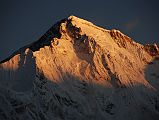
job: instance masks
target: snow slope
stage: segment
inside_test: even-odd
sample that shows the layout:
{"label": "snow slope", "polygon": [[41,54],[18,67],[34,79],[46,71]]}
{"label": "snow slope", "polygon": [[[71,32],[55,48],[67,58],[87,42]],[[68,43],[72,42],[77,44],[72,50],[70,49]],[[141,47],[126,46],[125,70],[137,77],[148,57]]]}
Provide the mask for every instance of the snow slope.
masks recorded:
{"label": "snow slope", "polygon": [[159,82],[159,75],[157,71],[159,70],[159,61],[158,57],[159,53],[157,44],[144,46],[134,41],[130,38],[122,33],[118,30],[106,30],[96,26],[92,23],[74,16],[71,16],[58,22],[49,29],[39,40],[24,47],[14,53],[8,58],[1,62],[0,67],[0,119],[9,120],[11,119],[15,120],[19,119],[28,120],[95,120],[158,120],[159,116],[159,90],[158,86]]}

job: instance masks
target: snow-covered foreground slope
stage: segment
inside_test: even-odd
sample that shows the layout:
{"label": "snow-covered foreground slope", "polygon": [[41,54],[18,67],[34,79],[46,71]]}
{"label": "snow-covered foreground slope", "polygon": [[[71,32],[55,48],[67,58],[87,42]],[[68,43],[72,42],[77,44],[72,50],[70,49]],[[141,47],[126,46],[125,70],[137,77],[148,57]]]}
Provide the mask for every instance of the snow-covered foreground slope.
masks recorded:
{"label": "snow-covered foreground slope", "polygon": [[87,21],[73,16],[69,17],[58,22],[37,41],[18,50],[8,58],[1,62],[0,67],[0,120],[79,120],[154,120],[158,120],[159,116],[159,61],[158,54],[159,52],[157,44],[144,46],[135,42],[128,37],[117,30],[106,30],[96,26]]}

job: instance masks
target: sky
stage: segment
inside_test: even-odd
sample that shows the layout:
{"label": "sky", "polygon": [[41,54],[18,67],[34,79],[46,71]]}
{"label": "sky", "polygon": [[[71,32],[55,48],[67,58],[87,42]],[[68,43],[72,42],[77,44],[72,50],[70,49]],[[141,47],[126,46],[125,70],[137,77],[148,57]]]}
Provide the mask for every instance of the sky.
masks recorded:
{"label": "sky", "polygon": [[106,29],[117,29],[130,37],[137,42],[142,44],[151,43],[159,43],[159,9],[158,4],[159,6],[159,0],[0,0],[0,61],[7,57],[16,50],[24,46],[37,40],[57,21],[72,15],[82,18],[94,23],[96,25],[102,27]]}

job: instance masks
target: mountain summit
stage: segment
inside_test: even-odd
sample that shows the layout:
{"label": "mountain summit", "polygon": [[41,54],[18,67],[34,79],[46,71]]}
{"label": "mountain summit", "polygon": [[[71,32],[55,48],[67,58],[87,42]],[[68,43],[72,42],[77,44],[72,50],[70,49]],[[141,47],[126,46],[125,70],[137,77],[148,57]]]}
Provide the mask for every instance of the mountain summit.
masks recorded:
{"label": "mountain summit", "polygon": [[0,62],[0,119],[3,120],[66,120],[144,120],[158,120],[159,116],[159,45],[157,44],[152,45],[148,44],[144,46],[134,41],[129,37],[125,35],[118,30],[107,30],[96,26],[92,23],[74,16],[71,16],[56,23],[38,40],[17,50],[8,58]]}

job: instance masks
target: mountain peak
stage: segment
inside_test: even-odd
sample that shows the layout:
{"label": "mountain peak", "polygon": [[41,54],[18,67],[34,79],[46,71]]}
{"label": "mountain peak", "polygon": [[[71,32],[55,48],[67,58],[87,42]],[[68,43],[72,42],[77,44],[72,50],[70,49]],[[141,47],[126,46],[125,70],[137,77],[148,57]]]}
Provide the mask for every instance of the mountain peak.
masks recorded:
{"label": "mountain peak", "polygon": [[[46,46],[51,46],[51,43],[58,40],[55,39],[59,39],[63,37],[67,37],[66,39],[70,39],[68,37],[70,37],[74,38],[72,42],[74,42],[75,39],[83,39],[87,37],[92,38],[97,42],[95,43],[101,44],[103,40],[104,44],[114,44],[114,42],[120,47],[124,48],[129,49],[128,47],[131,47],[127,44],[132,44],[133,46],[137,46],[140,48],[145,49],[151,56],[152,54],[149,49],[153,47],[149,45],[144,46],[132,40],[131,38],[124,34],[120,31],[115,29],[109,30],[99,27],[88,21],[77,17],[73,15],[59,21],[52,26],[47,32],[36,41],[30,44],[23,47],[16,51],[10,56],[6,59],[0,62],[1,63],[3,63],[9,60],[16,55],[24,52],[27,48],[33,51],[33,52],[38,51],[42,48]],[[98,40],[98,38],[101,38],[101,40]],[[113,48],[107,48],[110,50]]]}
{"label": "mountain peak", "polygon": [[[16,63],[15,61],[16,65],[14,63],[15,68],[18,69],[19,63],[22,58],[23,59],[29,55],[27,51],[31,51],[32,57],[33,58],[35,58],[36,64],[40,70],[42,68],[43,74],[44,72],[45,77],[51,80],[55,80],[55,79],[50,72],[48,72],[48,68],[53,69],[48,66],[49,67],[43,67],[46,66],[41,59],[46,58],[45,53],[47,53],[50,57],[54,56],[58,56],[58,59],[64,60],[63,58],[66,54],[69,62],[71,62],[67,65],[71,64],[75,64],[70,61],[72,58],[74,61],[78,61],[82,60],[86,61],[87,64],[93,64],[96,66],[98,66],[94,59],[96,55],[97,54],[102,55],[100,56],[105,55],[108,60],[114,59],[111,64],[117,64],[119,63],[114,63],[116,58],[116,60],[118,60],[122,59],[122,56],[126,56],[124,57],[131,60],[126,64],[133,64],[134,61],[139,61],[142,67],[146,62],[150,61],[152,56],[148,54],[143,45],[137,43],[127,36],[122,33],[118,30],[112,29],[114,30],[107,30],[100,27],[96,26],[92,23],[85,20],[77,17],[75,16],[69,16],[68,18],[60,20],[55,24],[38,40],[28,45],[23,47],[14,53],[8,58],[1,62],[2,63],[7,63],[11,60],[13,63],[14,59],[12,61],[12,58],[16,58],[16,61],[20,61]],[[82,79],[84,77],[80,74],[76,73],[78,77]],[[68,73],[73,68],[71,68],[67,66],[65,69],[69,69]],[[120,71],[114,71],[112,67],[112,69],[114,75],[114,72],[118,73]],[[4,64],[5,68],[9,64]],[[137,69],[139,68],[135,66],[136,70]],[[25,64],[25,60],[22,60]],[[9,65],[11,68],[12,70],[12,66]],[[66,70],[62,70],[65,72],[67,71]],[[71,52],[69,54],[69,51],[73,51]],[[59,75],[58,77],[56,79],[59,79]],[[25,57],[21,58],[21,56]],[[136,56],[140,56],[140,58],[138,57]],[[48,60],[51,61],[53,60]],[[89,76],[84,76],[87,77]]]}

